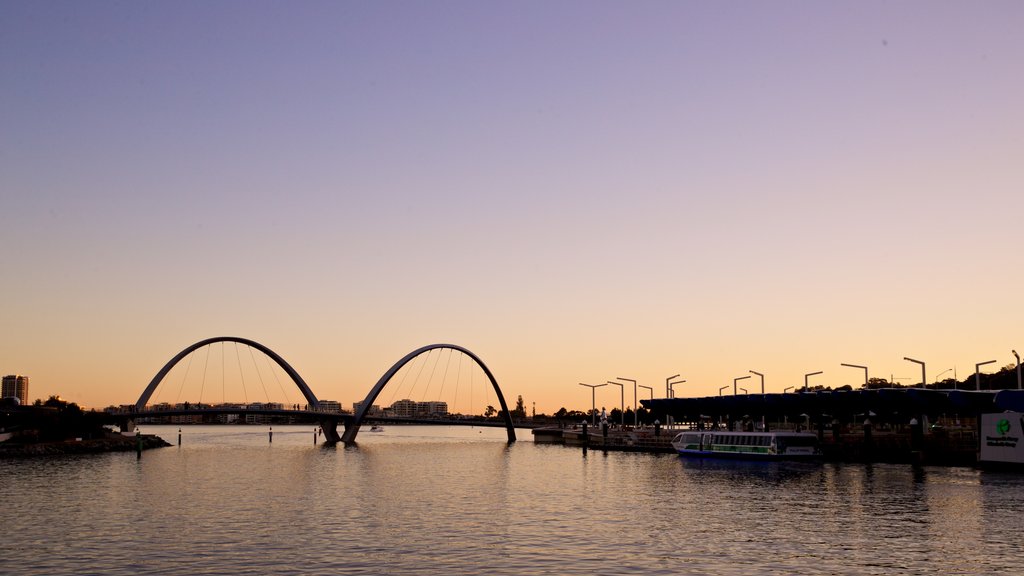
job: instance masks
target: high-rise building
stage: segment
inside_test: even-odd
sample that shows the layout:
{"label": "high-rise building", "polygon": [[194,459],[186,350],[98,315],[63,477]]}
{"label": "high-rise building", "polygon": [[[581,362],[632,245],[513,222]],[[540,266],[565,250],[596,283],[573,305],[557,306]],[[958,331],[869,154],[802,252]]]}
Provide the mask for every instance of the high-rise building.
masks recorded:
{"label": "high-rise building", "polygon": [[3,398],[13,397],[17,397],[22,405],[28,405],[28,395],[29,379],[27,376],[15,375],[8,375],[3,377],[2,382],[2,394],[0,394]]}

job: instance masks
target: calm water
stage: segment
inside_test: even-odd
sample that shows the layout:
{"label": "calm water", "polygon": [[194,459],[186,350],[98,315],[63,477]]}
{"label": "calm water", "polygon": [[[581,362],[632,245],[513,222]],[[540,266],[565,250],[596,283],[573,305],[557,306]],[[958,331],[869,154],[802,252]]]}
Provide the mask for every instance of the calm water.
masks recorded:
{"label": "calm water", "polygon": [[[134,453],[0,462],[4,552],[0,557],[0,574],[622,574],[839,574],[946,573],[1020,573],[1019,521],[1024,513],[1024,475],[895,465],[772,464],[693,462],[669,455],[606,454],[531,443],[529,431],[519,431],[522,441],[507,447],[500,429],[389,426],[382,434],[361,433],[359,448],[313,446],[312,427],[275,427],[274,442],[269,445],[265,427],[184,427],[184,446],[147,451],[138,462]],[[177,427],[145,427],[175,444]]]}

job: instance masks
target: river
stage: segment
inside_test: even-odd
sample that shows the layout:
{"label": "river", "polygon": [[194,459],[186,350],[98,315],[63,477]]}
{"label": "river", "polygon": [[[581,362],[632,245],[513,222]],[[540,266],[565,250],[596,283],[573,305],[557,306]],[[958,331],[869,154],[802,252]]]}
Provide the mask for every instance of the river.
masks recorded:
{"label": "river", "polygon": [[[361,432],[358,447],[314,445],[313,426],[275,427],[272,444],[265,426],[186,426],[181,446],[146,451],[140,460],[132,453],[0,461],[4,550],[0,557],[0,574],[766,574],[1018,573],[1021,569],[1019,520],[1024,514],[1024,474],[901,465],[712,462],[684,460],[672,455],[606,453],[533,443],[528,430],[518,430],[520,441],[507,446],[503,429],[389,425],[383,433]],[[178,427],[149,426],[143,430],[177,444]]]}

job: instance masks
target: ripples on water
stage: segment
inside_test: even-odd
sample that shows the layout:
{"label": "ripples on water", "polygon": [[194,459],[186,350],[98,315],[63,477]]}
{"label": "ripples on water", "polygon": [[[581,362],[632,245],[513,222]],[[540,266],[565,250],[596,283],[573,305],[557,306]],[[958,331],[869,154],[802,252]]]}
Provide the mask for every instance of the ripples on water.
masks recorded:
{"label": "ripples on water", "polygon": [[[913,468],[909,466],[691,461],[672,456],[593,452],[531,443],[529,431],[519,431],[524,440],[507,447],[503,430],[390,426],[384,434],[361,433],[359,448],[313,446],[312,428],[277,428],[271,445],[265,431],[241,427],[185,427],[184,446],[146,452],[138,462],[134,453],[0,462],[5,551],[0,557],[0,574],[573,574],[766,574],[1016,573],[1020,557],[1016,526],[1024,508],[1024,476],[955,468]],[[148,427],[174,443],[177,428]]]}

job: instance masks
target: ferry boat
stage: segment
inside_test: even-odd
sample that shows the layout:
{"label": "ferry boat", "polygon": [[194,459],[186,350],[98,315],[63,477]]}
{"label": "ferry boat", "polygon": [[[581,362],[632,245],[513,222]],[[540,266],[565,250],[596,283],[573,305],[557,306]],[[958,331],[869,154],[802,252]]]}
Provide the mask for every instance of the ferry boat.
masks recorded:
{"label": "ferry boat", "polygon": [[681,456],[721,458],[777,460],[784,459],[813,459],[821,455],[816,434],[808,432],[774,431],[764,432],[741,432],[706,430],[693,430],[679,433],[673,438],[672,445]]}

